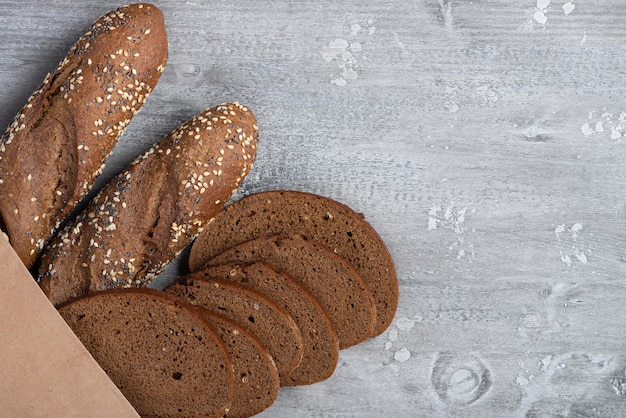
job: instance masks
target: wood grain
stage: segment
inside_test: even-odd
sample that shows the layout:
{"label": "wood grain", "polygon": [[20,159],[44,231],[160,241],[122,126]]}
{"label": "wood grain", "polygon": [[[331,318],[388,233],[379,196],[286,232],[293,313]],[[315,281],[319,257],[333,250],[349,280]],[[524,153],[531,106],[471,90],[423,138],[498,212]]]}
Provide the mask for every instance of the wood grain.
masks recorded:
{"label": "wood grain", "polygon": [[[274,417],[463,417],[621,416],[626,406],[626,341],[624,328],[626,211],[622,190],[626,177],[626,86],[624,82],[626,47],[625,5],[624,1],[446,0],[334,2],[276,1],[196,2],[156,1],[165,14],[170,42],[170,60],[158,86],[127,131],[100,181],[106,181],[142,151],[198,111],[224,101],[238,100],[254,109],[261,130],[258,162],[239,194],[282,188],[310,191],[334,198],[364,213],[388,245],[396,263],[400,282],[400,305],[394,322],[385,334],[343,352],[336,373],[325,382],[307,387],[282,389],[276,403],[261,416]],[[43,4],[33,1],[0,1],[0,123],[7,125],[37,85],[94,18],[119,4],[107,1],[72,2],[55,0]],[[161,279],[164,284],[182,268],[176,265]]]}

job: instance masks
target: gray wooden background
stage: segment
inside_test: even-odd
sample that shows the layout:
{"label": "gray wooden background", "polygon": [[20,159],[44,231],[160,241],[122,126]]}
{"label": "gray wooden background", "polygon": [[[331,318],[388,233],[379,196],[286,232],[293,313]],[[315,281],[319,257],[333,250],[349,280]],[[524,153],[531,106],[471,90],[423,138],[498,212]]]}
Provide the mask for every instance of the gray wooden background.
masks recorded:
{"label": "gray wooden background", "polygon": [[[395,261],[400,284],[400,301],[395,321],[383,335],[341,353],[340,365],[330,380],[307,387],[284,389],[264,417],[626,417],[626,211],[623,193],[626,176],[626,2],[622,0],[574,0],[254,1],[154,1],[166,15],[171,57],[159,84],[127,131],[104,174],[105,180],[182,122],[205,108],[236,99],[255,111],[260,129],[259,160],[240,193],[284,188],[310,191],[336,199],[363,213],[386,242]],[[6,126],[47,72],[51,71],[95,18],[121,4],[110,1],[19,1],[0,1],[0,126]]]}

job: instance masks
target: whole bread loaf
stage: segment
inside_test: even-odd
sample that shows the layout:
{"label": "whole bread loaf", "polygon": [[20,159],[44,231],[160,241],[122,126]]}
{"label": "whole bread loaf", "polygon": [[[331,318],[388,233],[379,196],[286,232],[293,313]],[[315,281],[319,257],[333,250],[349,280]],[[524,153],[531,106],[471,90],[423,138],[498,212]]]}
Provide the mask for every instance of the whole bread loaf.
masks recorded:
{"label": "whole bread loaf", "polygon": [[101,190],[80,215],[65,227],[55,238],[42,255],[38,279],[41,287],[53,304],[57,305],[68,299],[93,291],[118,287],[145,286],[181,251],[194,239],[205,224],[215,216],[250,171],[256,155],[257,129],[254,114],[247,108],[235,102],[208,109],[186,122],[132,163]]}
{"label": "whole bread loaf", "polygon": [[331,376],[335,369],[339,358],[339,346],[337,334],[328,315],[315,296],[302,284],[297,280],[285,274],[277,272],[271,265],[265,262],[247,264],[229,263],[210,267],[200,270],[197,274],[209,278],[215,278],[229,281],[240,284],[260,292],[284,308],[287,313],[291,315],[299,329],[302,336],[304,347],[303,357],[298,367],[288,375],[281,378],[281,386],[292,386],[313,384],[321,381]]}
{"label": "whole bread loaf", "polygon": [[359,274],[348,262],[322,245],[296,234],[292,236],[278,236],[257,238],[240,244],[209,260],[206,267],[229,263],[249,263],[261,261],[271,264],[277,271],[284,273],[297,280],[307,288],[317,299],[328,315],[337,334],[340,349],[347,348],[362,342],[371,336],[376,322],[376,309],[370,293]]}
{"label": "whole bread loaf", "polygon": [[31,268],[61,222],[87,193],[119,138],[156,84],[166,64],[168,46],[162,12],[155,6],[148,4],[134,4],[119,8],[99,18],[71,49],[55,71],[45,77],[42,85],[33,93],[0,140],[0,227],[6,231],[13,247],[27,267]]}
{"label": "whole bread loaf", "polygon": [[190,271],[197,271],[211,258],[236,245],[249,240],[274,234],[292,234],[297,233],[326,246],[349,261],[360,274],[373,296],[376,306],[377,322],[373,335],[380,335],[391,323],[396,311],[398,300],[398,283],[393,261],[382,239],[363,216],[341,203],[326,197],[297,191],[280,190],[264,192],[250,195],[231,205],[217,215],[214,223],[206,228],[194,242],[189,259]]}
{"label": "whole bread loaf", "polygon": [[146,417],[222,417],[228,412],[233,392],[233,374],[229,357],[223,342],[215,330],[201,315],[175,298],[154,289],[115,289],[91,294],[71,301],[59,307],[59,312],[88,350],[141,416]]}
{"label": "whole bread loaf", "polygon": [[216,311],[236,321],[247,330],[257,337],[266,348],[274,360],[280,377],[286,376],[290,373],[300,364],[303,354],[303,343],[301,333],[292,317],[273,301],[259,292],[234,283],[218,279],[209,279],[197,274],[184,276],[164,289],[164,291],[173,295],[187,303],[196,306]]}

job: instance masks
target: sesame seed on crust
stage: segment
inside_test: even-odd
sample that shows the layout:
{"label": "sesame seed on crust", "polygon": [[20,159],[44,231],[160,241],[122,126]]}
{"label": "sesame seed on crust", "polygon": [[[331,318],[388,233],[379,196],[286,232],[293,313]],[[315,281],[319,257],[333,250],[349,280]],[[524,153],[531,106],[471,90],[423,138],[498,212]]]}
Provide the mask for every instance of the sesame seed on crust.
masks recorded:
{"label": "sesame seed on crust", "polygon": [[[0,215],[10,227],[7,232],[14,247],[26,265],[31,267],[40,251],[33,252],[29,237],[37,237],[36,242],[48,242],[58,222],[69,214],[75,204],[87,193],[114,145],[157,81],[167,58],[167,46],[162,15],[157,8],[140,12],[135,5],[121,7],[116,13],[107,14],[95,21],[90,29],[74,44],[55,72],[46,75],[42,84],[31,96],[0,139]],[[31,161],[37,172],[51,173],[43,178],[33,178],[29,190],[23,187],[19,181],[27,176],[33,167],[14,167],[18,150],[21,154],[20,161]],[[57,130],[58,143],[46,143],[46,149],[42,153],[41,140],[34,129],[35,123]],[[129,71],[115,73],[108,59],[110,53],[122,50]],[[24,202],[23,210],[33,214],[27,217],[17,216],[8,204],[11,199]],[[51,154],[66,147],[70,142],[80,154],[72,160],[70,152],[64,158]],[[140,28],[151,28],[150,41],[125,40],[127,36],[142,35]],[[77,177],[63,186],[64,190],[61,194],[56,182],[74,169]],[[64,126],[71,119],[85,122],[76,124],[76,138],[67,138],[67,131]],[[62,107],[72,114],[66,119],[60,114],[46,113],[48,109],[56,109]],[[107,96],[106,89],[112,86],[115,92],[121,86],[124,94]],[[79,162],[76,167],[67,167],[66,160]],[[23,157],[28,150],[32,150],[33,157]],[[7,199],[8,193],[13,193],[13,198]],[[103,123],[92,124],[94,119]],[[110,45],[117,45],[113,52]],[[137,60],[140,55],[146,59]],[[134,89],[126,89],[131,84]]]}
{"label": "sesame seed on crust", "polygon": [[[205,111],[183,124],[129,165],[126,170],[105,186],[77,219],[83,222],[80,235],[75,237],[71,222],[65,229],[74,245],[69,245],[63,241],[56,243],[52,250],[44,253],[42,265],[54,267],[40,270],[39,280],[50,284],[59,280],[61,276],[70,277],[72,260],[89,258],[95,265],[86,270],[81,279],[88,281],[90,289],[103,289],[121,286],[144,286],[161,272],[168,262],[195,238],[229,199],[249,170],[249,162],[239,159],[240,149],[228,147],[228,143],[239,131],[252,143],[256,142],[257,133],[253,114],[247,109],[243,110],[238,104],[225,104]],[[228,124],[217,125],[211,130],[204,129],[221,113],[228,113]],[[252,160],[255,154],[254,147],[246,150]],[[114,275],[104,264],[116,266]]]}

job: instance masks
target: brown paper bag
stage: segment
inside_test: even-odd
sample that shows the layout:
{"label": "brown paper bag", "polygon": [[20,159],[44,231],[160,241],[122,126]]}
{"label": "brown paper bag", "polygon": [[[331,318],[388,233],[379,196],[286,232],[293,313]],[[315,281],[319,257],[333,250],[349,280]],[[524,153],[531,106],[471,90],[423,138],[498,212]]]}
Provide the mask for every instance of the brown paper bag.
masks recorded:
{"label": "brown paper bag", "polygon": [[91,417],[135,417],[139,416],[112,382],[91,356],[47,299],[4,237],[0,235],[0,415],[8,417]]}

